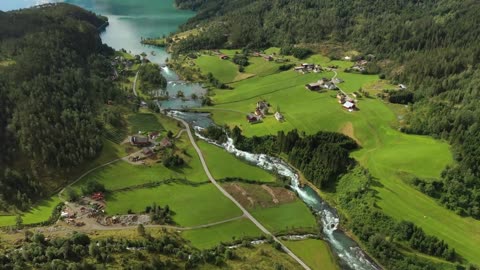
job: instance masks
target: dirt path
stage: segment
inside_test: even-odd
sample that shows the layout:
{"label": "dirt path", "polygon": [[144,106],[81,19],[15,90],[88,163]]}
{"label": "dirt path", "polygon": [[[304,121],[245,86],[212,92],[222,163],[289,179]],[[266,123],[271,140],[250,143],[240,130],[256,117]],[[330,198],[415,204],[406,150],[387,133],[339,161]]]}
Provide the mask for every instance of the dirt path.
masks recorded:
{"label": "dirt path", "polygon": [[133,90],[134,96],[138,97],[136,96],[138,96],[136,91],[136,87],[137,81],[139,74],[140,70],[136,72],[135,78],[133,84]]}
{"label": "dirt path", "polygon": [[229,199],[241,209],[245,217],[251,220],[261,231],[267,235],[272,236],[273,240],[280,244],[284,252],[285,252],[289,255],[296,261],[305,269],[310,270],[310,267],[305,263],[298,257],[289,249],[274,235],[269,231],[257,220],[234,198],[220,185],[218,183],[211,174],[206,163],[202,153],[195,140],[193,136],[192,132],[188,123],[182,119],[174,117],[171,117],[181,122],[186,128],[189,137],[191,142],[195,149],[201,161],[204,170],[211,183],[225,196]]}

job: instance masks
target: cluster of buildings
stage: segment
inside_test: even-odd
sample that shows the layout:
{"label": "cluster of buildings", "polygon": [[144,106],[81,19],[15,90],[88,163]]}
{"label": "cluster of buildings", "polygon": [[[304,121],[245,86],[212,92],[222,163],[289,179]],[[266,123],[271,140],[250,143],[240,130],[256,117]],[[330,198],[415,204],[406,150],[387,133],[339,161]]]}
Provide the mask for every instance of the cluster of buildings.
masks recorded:
{"label": "cluster of buildings", "polygon": [[341,104],[344,109],[351,111],[357,109],[356,104],[357,102],[351,98],[350,98],[343,93],[344,92],[339,92],[337,95],[338,102]]}
{"label": "cluster of buildings", "polygon": [[136,135],[130,137],[130,141],[131,145],[142,148],[141,153],[144,156],[134,156],[130,159],[135,162],[154,156],[156,151],[168,148],[173,146],[173,142],[167,137],[162,138],[158,143],[157,138],[159,138],[160,133],[158,132],[152,132],[146,136]]}
{"label": "cluster of buildings", "polygon": [[317,81],[317,82],[310,83],[305,85],[305,88],[312,91],[316,91],[322,89],[333,90],[337,90],[338,88],[334,82],[334,80],[338,82],[343,82],[343,81],[339,79],[329,80],[325,78],[321,78],[323,79]]}
{"label": "cluster of buildings", "polygon": [[[270,105],[267,101],[263,100],[257,102],[255,111],[251,113],[250,113],[246,116],[246,120],[251,124],[260,122],[265,118],[268,113]],[[283,121],[284,120],[284,116],[278,111],[274,114],[275,119],[279,121]]]}
{"label": "cluster of buildings", "polygon": [[303,63],[302,65],[295,67],[294,66],[294,71],[298,72],[303,74],[311,72],[318,73],[323,71],[323,68],[319,65],[312,64],[308,63]]}
{"label": "cluster of buildings", "polygon": [[356,62],[355,62],[354,66],[351,67],[351,71],[352,70],[360,72],[365,72],[366,70],[366,66],[368,63],[368,61],[366,60],[360,60]]}

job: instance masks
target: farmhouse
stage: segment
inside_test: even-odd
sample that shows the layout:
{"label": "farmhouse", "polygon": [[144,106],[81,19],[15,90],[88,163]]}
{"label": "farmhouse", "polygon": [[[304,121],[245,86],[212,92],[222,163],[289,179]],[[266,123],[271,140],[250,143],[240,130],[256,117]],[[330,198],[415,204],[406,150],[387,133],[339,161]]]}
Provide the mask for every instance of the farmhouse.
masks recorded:
{"label": "farmhouse", "polygon": [[256,115],[252,113],[251,113],[247,115],[246,118],[249,123],[254,124],[252,123],[257,123],[261,121],[261,117]]}
{"label": "farmhouse", "polygon": [[335,90],[339,88],[331,81],[325,78],[322,79],[316,82],[305,85],[306,89],[313,91],[321,89],[324,89]]}
{"label": "farmhouse", "polygon": [[274,115],[277,121],[282,121],[284,120],[284,116],[279,112],[277,111]]}
{"label": "farmhouse", "polygon": [[314,83],[310,83],[305,85],[306,89],[313,91],[316,90],[320,90],[318,89],[322,88],[323,84],[324,84],[322,80],[320,80]]}
{"label": "farmhouse", "polygon": [[[264,100],[262,101],[257,102],[256,107],[255,115],[256,114],[262,116],[262,117],[267,114],[268,114],[269,104]],[[257,113],[258,110],[258,114]]]}
{"label": "farmhouse", "polygon": [[223,60],[227,60],[230,58],[228,56],[224,54],[220,54],[219,57],[219,58]]}
{"label": "farmhouse", "polygon": [[131,144],[135,146],[146,146],[150,145],[150,141],[149,141],[148,137],[140,136],[132,136],[130,140]]}
{"label": "farmhouse", "polygon": [[265,55],[263,58],[267,61],[273,61],[274,60],[273,56],[269,55]]}

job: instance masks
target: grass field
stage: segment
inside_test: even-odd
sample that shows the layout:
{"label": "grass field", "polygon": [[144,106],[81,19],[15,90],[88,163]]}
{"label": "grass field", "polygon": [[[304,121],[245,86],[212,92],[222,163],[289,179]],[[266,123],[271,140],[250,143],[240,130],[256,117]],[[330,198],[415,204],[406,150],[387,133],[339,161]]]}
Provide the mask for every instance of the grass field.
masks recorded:
{"label": "grass field", "polygon": [[244,237],[258,237],[263,234],[250,220],[243,218],[244,219],[235,220],[227,223],[216,225],[212,227],[198,229],[186,231],[182,232],[182,237],[190,241],[193,246],[202,249],[206,249],[214,247],[223,242],[227,243],[240,239]]}
{"label": "grass field", "polygon": [[265,208],[256,208],[251,211],[252,215],[269,230],[274,233],[277,233],[295,229],[309,229],[316,230],[318,226],[314,217],[306,205],[302,201],[298,200],[292,203],[284,204],[275,207]]}
{"label": "grass field", "polygon": [[133,165],[123,161],[119,161],[117,162],[93,172],[88,175],[75,185],[73,187],[80,187],[90,181],[97,181],[105,185],[106,188],[110,190],[114,190],[147,183],[156,182],[172,178],[181,179],[186,178],[191,181],[198,182],[203,182],[208,180],[204,172],[201,168],[199,163],[195,164],[191,163],[189,167],[173,170],[167,168],[160,163],[149,166],[139,165]]}
{"label": "grass field", "polygon": [[161,124],[158,120],[157,116],[151,113],[137,113],[129,116],[128,119],[129,124],[130,128],[130,133],[134,134],[140,131],[144,132],[161,131],[163,130],[163,126]]}
{"label": "grass field", "polygon": [[[310,134],[322,130],[341,132],[353,137],[361,144],[362,149],[352,155],[379,180],[382,186],[377,188],[379,192],[379,206],[388,214],[395,218],[408,220],[420,225],[429,234],[439,236],[471,262],[480,264],[480,249],[476,248],[480,243],[480,222],[469,218],[463,218],[448,210],[429,197],[419,192],[404,181],[405,175],[427,178],[438,178],[446,165],[454,163],[448,144],[425,136],[407,135],[397,131],[398,120],[390,105],[375,98],[361,98],[358,105],[360,110],[352,113],[342,109],[335,98],[335,91],[320,93],[305,90],[304,85],[323,77],[330,78],[335,74],[329,71],[318,74],[299,74],[292,71],[288,71],[263,77],[256,77],[231,84],[234,91],[215,91],[213,118],[218,124],[238,125],[246,136],[273,134],[280,130],[288,131],[296,128]],[[319,63],[324,66],[332,64],[339,65],[338,76],[346,81],[338,85],[347,92],[357,91],[361,87],[374,89],[379,80],[378,76],[342,72],[343,68],[351,66],[351,62],[341,61],[331,61],[322,56],[315,55],[303,61]],[[262,123],[251,125],[245,121],[245,115],[255,109],[255,103],[260,99],[266,99],[271,105],[273,113],[278,106],[287,121],[279,123],[270,114]],[[383,86],[388,87],[388,83],[380,82]]]}
{"label": "grass field", "polygon": [[284,244],[293,252],[298,256],[313,270],[336,270],[340,269],[327,243],[321,240],[311,239],[299,241],[283,241]]}
{"label": "grass field", "polygon": [[224,83],[229,83],[234,81],[238,74],[238,67],[232,62],[228,60],[224,60],[220,59],[218,55],[203,55],[199,57],[199,58],[195,60],[196,65],[201,69],[203,74],[206,75],[211,72],[215,78]]}
{"label": "grass field", "polygon": [[195,186],[179,184],[165,184],[155,188],[139,189],[122,192],[116,192],[107,196],[107,205],[106,212],[110,215],[121,214],[125,214],[130,210],[136,213],[140,213],[145,211],[145,207],[155,202],[162,206],[169,205],[171,209],[175,212],[174,221],[182,226],[194,226],[217,222],[236,217],[242,215],[241,210],[235,206],[232,202],[217,190],[211,183]]}
{"label": "grass field", "polygon": [[[39,223],[47,220],[51,217],[53,209],[61,202],[57,195],[52,197],[52,198],[44,200],[35,206],[29,211],[21,214],[24,225]],[[11,226],[15,225],[16,221],[16,216],[0,216],[0,227],[5,226]]]}
{"label": "grass field", "polygon": [[238,159],[233,155],[220,148],[202,141],[198,141],[197,143],[201,149],[210,171],[217,180],[226,178],[227,177],[235,177],[262,182],[274,182],[275,178],[273,175],[262,169],[256,166],[250,165],[245,162]]}

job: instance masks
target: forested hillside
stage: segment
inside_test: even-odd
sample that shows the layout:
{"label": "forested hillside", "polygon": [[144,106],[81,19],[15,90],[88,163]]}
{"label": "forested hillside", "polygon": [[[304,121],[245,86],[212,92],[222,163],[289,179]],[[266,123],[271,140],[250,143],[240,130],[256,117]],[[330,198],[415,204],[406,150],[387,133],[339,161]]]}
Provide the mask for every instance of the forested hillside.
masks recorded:
{"label": "forested hillside", "polygon": [[200,49],[225,48],[241,48],[260,49],[272,46],[288,47],[293,45],[316,48],[318,44],[329,44],[327,52],[332,59],[343,57],[345,51],[352,49],[358,50],[364,55],[372,54],[374,60],[382,69],[383,75],[394,82],[406,84],[415,96],[403,132],[429,135],[448,140],[453,146],[457,165],[446,169],[438,183],[434,185],[418,180],[419,188],[426,193],[438,198],[441,203],[460,214],[480,218],[480,118],[480,108],[476,104],[480,96],[479,84],[480,80],[480,48],[478,44],[480,37],[480,2],[474,0],[458,1],[447,0],[435,1],[392,0],[386,1],[350,0],[343,1],[327,0],[306,0],[302,1],[288,0],[175,0],[179,7],[198,10],[198,15],[183,26],[184,30],[201,27],[209,30],[180,41],[173,45],[173,50],[178,54]]}
{"label": "forested hillside", "polygon": [[101,132],[102,124],[98,116],[101,106],[109,100],[115,100],[122,97],[110,79],[112,70],[106,56],[113,51],[101,42],[98,30],[106,21],[92,13],[71,5],[59,4],[11,12],[0,13],[0,61],[7,59],[11,64],[0,67],[0,136],[2,140],[0,153],[0,211],[11,210],[16,207],[25,211],[32,201],[46,193],[41,178],[52,173],[65,172],[89,159],[96,157],[102,148]]}

